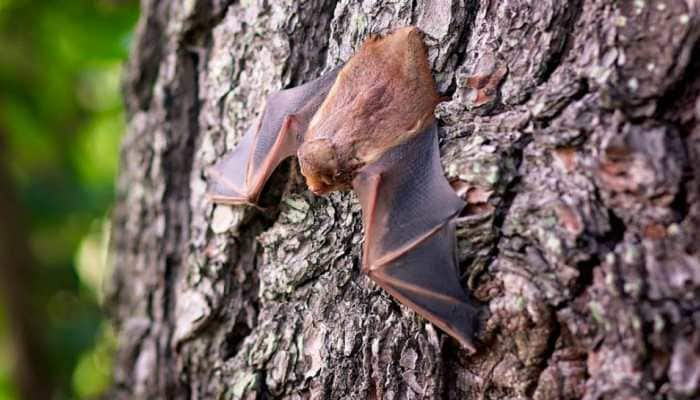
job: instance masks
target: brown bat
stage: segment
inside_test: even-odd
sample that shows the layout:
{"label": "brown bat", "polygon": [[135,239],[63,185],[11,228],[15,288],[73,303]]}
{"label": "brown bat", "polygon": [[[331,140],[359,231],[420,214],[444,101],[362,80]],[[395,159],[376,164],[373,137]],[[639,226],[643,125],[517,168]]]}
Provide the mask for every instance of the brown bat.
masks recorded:
{"label": "brown bat", "polygon": [[249,129],[236,148],[210,170],[211,179],[209,195],[214,202],[226,204],[255,204],[268,178],[283,159],[296,154],[309,188],[316,194],[353,188],[359,197],[363,212],[364,238],[362,270],[398,300],[454,337],[469,351],[476,351],[472,339],[476,308],[461,288],[455,253],[454,219],[465,206],[445,179],[440,164],[434,110],[440,100],[427,60],[427,53],[420,30],[407,26],[383,38],[370,38],[347,63],[304,85],[271,94],[257,122]]}

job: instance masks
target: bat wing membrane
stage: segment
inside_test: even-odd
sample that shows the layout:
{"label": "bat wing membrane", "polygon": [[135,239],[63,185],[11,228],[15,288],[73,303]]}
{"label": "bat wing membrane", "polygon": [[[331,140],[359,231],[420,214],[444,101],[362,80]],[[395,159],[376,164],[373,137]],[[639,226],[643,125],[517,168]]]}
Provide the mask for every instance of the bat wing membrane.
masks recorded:
{"label": "bat wing membrane", "polygon": [[306,129],[310,120],[327,95],[334,82],[340,68],[336,68],[315,80],[294,88],[279,91],[269,95],[262,112],[234,149],[208,170],[210,181],[208,194],[214,202],[228,204],[255,204],[258,200],[265,183],[282,160],[295,154],[301,141],[301,135]]}
{"label": "bat wing membrane", "polygon": [[459,273],[455,253],[455,231],[453,220],[464,207],[464,203],[455,193],[445,178],[440,163],[435,124],[414,138],[387,151],[380,159],[362,169],[353,182],[354,189],[358,193],[363,210],[365,237],[363,252],[363,270],[384,289],[421,315],[460,341],[463,346],[472,351],[473,320],[476,310],[467,297],[459,282]]}

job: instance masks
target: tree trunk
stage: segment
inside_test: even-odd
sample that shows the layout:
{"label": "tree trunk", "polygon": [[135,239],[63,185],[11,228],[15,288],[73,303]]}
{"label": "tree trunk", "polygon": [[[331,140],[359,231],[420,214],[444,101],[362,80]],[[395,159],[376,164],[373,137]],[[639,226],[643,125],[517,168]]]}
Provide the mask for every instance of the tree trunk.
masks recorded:
{"label": "tree trunk", "polygon": [[[613,1],[593,0],[329,1],[286,2],[205,0],[145,1],[125,84],[130,127],[123,143],[113,237],[115,272],[110,288],[110,307],[120,337],[112,395],[116,398],[465,399],[687,399],[700,397],[700,151],[700,3],[696,0]],[[425,32],[438,89],[451,99],[438,106],[442,162],[448,178],[465,193],[468,204],[458,224],[458,253],[466,287],[482,306],[478,353],[469,357],[457,343],[391,298],[359,271],[362,232],[359,203],[352,192],[315,197],[305,188],[294,160],[277,170],[262,199],[268,209],[213,206],[207,199],[204,171],[236,143],[271,91],[304,83],[349,58],[366,36],[413,24]]]}

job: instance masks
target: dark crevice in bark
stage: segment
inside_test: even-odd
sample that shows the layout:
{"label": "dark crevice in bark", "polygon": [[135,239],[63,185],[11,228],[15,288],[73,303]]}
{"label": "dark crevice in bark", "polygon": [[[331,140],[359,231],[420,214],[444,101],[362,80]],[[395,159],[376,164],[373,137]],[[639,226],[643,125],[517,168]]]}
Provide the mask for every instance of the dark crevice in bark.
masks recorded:
{"label": "dark crevice in bark", "polygon": [[688,214],[690,205],[688,202],[688,185],[694,183],[694,178],[692,170],[692,167],[688,166],[685,169],[684,177],[679,184],[678,192],[669,207],[677,213],[676,223],[685,219]]}
{"label": "dark crevice in bark", "polygon": [[[566,98],[566,104],[557,108],[555,112],[547,114],[533,118],[533,124],[537,131],[544,131],[551,126],[551,122],[559,118],[569,105],[584,98],[588,94],[590,93],[590,88],[588,79],[581,77],[575,82],[578,83],[578,88],[576,92],[572,93],[570,97]],[[572,140],[575,142],[579,139],[577,138]]]}
{"label": "dark crevice in bark", "polygon": [[487,265],[491,263],[498,258],[500,251],[499,245],[504,236],[502,230],[505,220],[514,201],[519,192],[520,185],[522,182],[523,175],[520,169],[523,161],[524,149],[532,142],[533,138],[529,135],[523,134],[513,145],[510,157],[513,161],[515,175],[511,179],[506,185],[500,202],[496,209],[493,224],[493,229],[497,232],[495,241],[488,259]]}
{"label": "dark crevice in bark", "polygon": [[220,356],[223,361],[227,360],[235,356],[240,351],[243,340],[249,335],[252,329],[243,323],[237,321],[225,336],[224,342],[221,349]]}
{"label": "dark crevice in bark", "polygon": [[449,398],[450,389],[454,388],[455,384],[458,380],[458,375],[462,369],[464,369],[466,364],[465,359],[465,352],[463,351],[450,341],[447,341],[443,346],[441,365],[441,367],[443,398]]}
{"label": "dark crevice in bark", "polygon": [[679,213],[679,221],[685,220],[691,206],[689,198],[699,190],[695,187],[700,169],[694,155],[690,150],[692,145],[689,141],[690,136],[700,123],[700,115],[696,112],[697,104],[692,100],[700,97],[700,77],[698,73],[700,69],[700,41],[697,41],[690,57],[690,61],[682,76],[666,93],[658,102],[658,115],[668,121],[678,128],[685,157],[688,161],[683,172],[683,176],[679,187],[679,191],[669,207]]}
{"label": "dark crevice in bark", "polygon": [[575,37],[575,30],[577,23],[581,16],[583,11],[583,0],[574,0],[565,6],[566,12],[558,18],[555,17],[551,24],[556,28],[561,28],[566,27],[567,31],[565,39],[558,50],[552,53],[546,62],[541,77],[541,82],[546,82],[567,57],[573,46],[573,40]]}
{"label": "dark crevice in bark", "polygon": [[410,24],[415,24],[415,13],[417,2],[417,0],[410,0],[410,4],[409,7],[411,11],[410,15],[411,17]]}
{"label": "dark crevice in bark", "polygon": [[139,26],[133,51],[122,86],[125,94],[125,104],[128,118],[138,111],[147,111],[150,107],[153,91],[160,69],[161,64],[160,60],[164,53],[166,44],[164,40],[164,28],[167,24],[162,21],[167,15],[167,3],[163,2],[160,6],[149,7],[143,10],[141,25]]}
{"label": "dark crevice in bark", "polygon": [[[290,49],[290,59],[283,65],[282,76],[288,76],[290,83],[287,87],[292,87],[297,86],[310,80],[308,76],[308,68],[314,69],[320,66],[322,67],[327,57],[328,45],[331,36],[326,35],[327,38],[322,48],[315,48],[313,52],[309,52],[305,47],[314,42],[313,38],[309,38],[310,33],[321,32],[330,32],[330,26],[332,19],[326,16],[332,15],[337,5],[337,1],[317,0],[322,2],[321,6],[315,13],[301,13],[305,16],[313,16],[312,20],[305,20],[298,26],[302,28],[301,32],[301,40],[295,40],[295,34],[288,37]],[[322,68],[319,68],[315,76],[320,76],[320,72]],[[319,22],[324,25],[318,26]]]}
{"label": "dark crevice in bark", "polygon": [[[260,281],[258,277],[258,270],[259,251],[256,250],[250,261],[252,265],[251,272],[247,277],[252,280],[242,287],[234,280],[232,273],[235,268],[241,268],[240,263],[246,262],[240,256],[230,261],[227,267],[222,270],[222,274],[219,278],[224,280],[226,287],[226,304],[221,307],[216,318],[219,327],[225,330],[223,342],[219,350],[222,360],[228,360],[238,355],[242,348],[243,342],[256,327],[261,306],[259,297],[260,287]],[[241,227],[241,231],[253,233],[237,240],[237,245],[239,249],[255,247],[256,237],[271,226],[274,221],[263,222],[264,218],[250,219],[249,222]],[[236,300],[231,298],[234,286],[242,291],[241,296],[243,302],[252,308],[255,316],[252,326],[248,326],[246,319],[246,315],[242,310],[235,316],[236,320],[231,323],[227,323],[227,319],[231,317],[227,304]]]}
{"label": "dark crevice in bark", "polygon": [[562,326],[556,317],[556,313],[552,313],[553,316],[551,320],[552,328],[547,338],[546,348],[540,356],[541,361],[537,367],[537,378],[533,379],[531,384],[525,391],[528,398],[533,398],[536,390],[540,381],[540,378],[552,359],[552,357],[557,348],[559,340],[562,335]]}
{"label": "dark crevice in bark", "polygon": [[199,1],[193,2],[196,8],[193,13],[189,16],[185,29],[182,34],[182,47],[187,48],[188,45],[192,45],[200,41],[196,39],[210,35],[212,28],[217,26],[223,19],[229,6],[235,1],[232,0],[225,0],[220,7],[214,7],[209,1]]}
{"label": "dark crevice in bark", "polygon": [[608,217],[610,224],[610,229],[604,236],[601,243],[606,246],[607,250],[611,252],[614,251],[617,245],[624,241],[625,234],[627,230],[627,228],[624,222],[612,209],[608,209]]}
{"label": "dark crevice in bark", "polygon": [[170,398],[175,398],[177,391],[176,380],[177,374],[175,368],[174,355],[171,347],[174,320],[172,303],[174,303],[174,298],[173,288],[176,281],[176,272],[177,266],[180,262],[167,257],[165,263],[165,269],[163,279],[167,286],[163,297],[163,312],[164,320],[160,322],[160,327],[164,328],[162,332],[158,332],[158,336],[154,339],[159,345],[157,349],[158,355],[158,369],[161,374],[160,384],[164,385],[163,392]]}
{"label": "dark crevice in bark", "polygon": [[[697,39],[700,33],[693,33],[695,44],[689,56],[688,63],[676,81],[671,84],[657,101],[657,110],[655,117],[672,121],[682,127],[684,122],[689,122],[682,119],[687,116],[682,113],[684,111],[691,111],[693,106],[693,99],[697,99],[700,92],[700,75],[697,74],[700,69],[700,40]],[[683,130],[686,134],[690,131]]]}
{"label": "dark crevice in bark", "polygon": [[160,371],[164,374],[161,384],[165,385],[163,392],[173,399],[186,391],[187,384],[178,379],[178,374],[176,370],[175,356],[172,351],[172,337],[176,317],[174,311],[176,283],[183,271],[184,255],[183,248],[187,248],[191,218],[189,207],[190,191],[190,168],[194,156],[195,142],[199,132],[198,122],[199,112],[198,94],[199,54],[181,50],[180,70],[176,86],[167,88],[165,100],[166,120],[174,122],[181,131],[175,133],[173,143],[166,151],[163,158],[164,168],[172,173],[167,175],[164,197],[165,201],[166,245],[163,276],[162,319],[159,323],[162,328],[158,349]]}
{"label": "dark crevice in bark", "polygon": [[266,369],[262,369],[258,371],[258,373],[260,377],[260,387],[258,391],[258,394],[256,398],[259,400],[267,400],[274,399],[274,398],[269,392],[266,382]]}
{"label": "dark crevice in bark", "polygon": [[[588,288],[593,284],[594,274],[594,270],[601,264],[601,257],[597,254],[592,254],[588,260],[577,263],[576,267],[579,272],[579,276],[576,280],[574,290],[572,291],[571,298],[575,299],[582,295],[585,291]],[[571,306],[570,302],[565,302],[557,306],[557,311]]]}
{"label": "dark crevice in bark", "polygon": [[[457,41],[463,45],[456,48],[454,52],[456,57],[455,66],[459,67],[463,65],[467,56],[467,45],[469,44],[477,15],[480,9],[481,2],[473,0],[467,0],[466,12],[466,17],[459,29],[460,29],[460,34]],[[457,84],[454,74],[452,80],[446,91],[439,94],[442,96],[452,98],[457,90]]]}
{"label": "dark crevice in bark", "polygon": [[278,218],[280,209],[280,201],[285,193],[289,188],[290,175],[292,174],[292,169],[297,167],[294,165],[298,162],[296,157],[289,157],[280,164],[275,170],[263,188],[259,201],[259,205],[262,210],[258,210],[255,215],[260,218],[265,230],[271,227]]}

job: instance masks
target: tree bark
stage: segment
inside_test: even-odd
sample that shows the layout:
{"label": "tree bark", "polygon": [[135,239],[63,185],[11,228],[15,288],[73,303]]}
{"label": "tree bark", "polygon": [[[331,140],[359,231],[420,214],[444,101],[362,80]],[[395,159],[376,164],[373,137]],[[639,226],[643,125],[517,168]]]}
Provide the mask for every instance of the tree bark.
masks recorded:
{"label": "tree bark", "polygon": [[[115,271],[110,290],[111,311],[119,336],[113,398],[464,399],[687,399],[700,397],[700,139],[700,4],[697,0],[611,1],[596,0],[312,1],[292,2],[201,0],[183,1],[145,1],[124,86],[130,126],[123,143],[113,237]],[[470,357],[451,339],[396,302],[359,271],[362,231],[358,201],[352,192],[316,197],[306,190],[293,160],[277,170],[263,197],[267,209],[213,206],[206,198],[204,170],[235,145],[271,91],[304,83],[347,59],[368,35],[415,24],[426,33],[431,63],[440,91],[450,98],[438,107],[442,161],[448,178],[465,193],[468,204],[458,224],[458,250],[465,286],[482,305],[478,353]]]}

